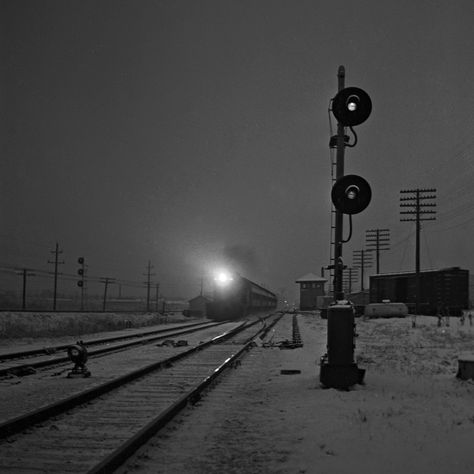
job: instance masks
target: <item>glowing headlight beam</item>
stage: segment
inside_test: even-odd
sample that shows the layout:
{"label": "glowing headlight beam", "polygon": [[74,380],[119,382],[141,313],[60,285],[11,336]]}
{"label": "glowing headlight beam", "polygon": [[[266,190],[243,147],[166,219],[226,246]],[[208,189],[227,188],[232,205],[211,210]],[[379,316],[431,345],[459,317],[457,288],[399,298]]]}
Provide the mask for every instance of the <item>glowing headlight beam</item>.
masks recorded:
{"label": "glowing headlight beam", "polygon": [[230,284],[233,280],[233,279],[232,275],[228,272],[224,271],[220,271],[215,275],[214,280],[218,285],[224,286]]}

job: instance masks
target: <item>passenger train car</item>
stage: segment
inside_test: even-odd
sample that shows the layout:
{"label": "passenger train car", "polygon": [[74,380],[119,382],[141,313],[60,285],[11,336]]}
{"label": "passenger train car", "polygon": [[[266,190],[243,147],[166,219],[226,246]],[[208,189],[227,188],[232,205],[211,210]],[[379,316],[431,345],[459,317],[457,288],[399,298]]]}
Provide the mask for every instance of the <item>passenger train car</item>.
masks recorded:
{"label": "passenger train car", "polygon": [[253,313],[265,311],[270,311],[276,308],[277,304],[277,297],[274,293],[255,283],[239,275],[230,278],[216,282],[214,290],[214,297],[212,302],[208,303],[207,310],[207,317],[214,320],[232,320],[241,318]]}

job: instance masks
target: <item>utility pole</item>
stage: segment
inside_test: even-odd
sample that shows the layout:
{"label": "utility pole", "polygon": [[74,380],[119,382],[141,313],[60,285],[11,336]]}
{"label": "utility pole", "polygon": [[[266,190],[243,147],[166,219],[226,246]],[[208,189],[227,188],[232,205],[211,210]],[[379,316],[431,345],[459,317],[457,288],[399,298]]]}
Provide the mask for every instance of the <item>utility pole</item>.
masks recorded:
{"label": "utility pole", "polygon": [[354,268],[361,268],[361,292],[364,292],[364,272],[365,268],[371,267],[372,263],[372,255],[366,250],[353,250],[353,256]]}
{"label": "utility pole", "polygon": [[156,308],[155,307],[157,314],[159,311],[159,291],[160,285],[161,284],[157,283],[155,288],[156,290],[155,296],[155,300]]}
{"label": "utility pole", "polygon": [[103,282],[105,286],[104,287],[103,307],[103,312],[107,311],[106,310],[106,306],[107,292],[108,286],[110,282],[115,281],[115,279],[107,277],[103,278],[101,278],[101,282]]}
{"label": "utility pole", "polygon": [[[435,217],[422,217],[425,215],[431,215],[436,214],[436,210],[429,209],[437,206],[433,201],[436,197],[436,189],[421,189],[417,188],[412,190],[401,190],[400,193],[409,196],[405,197],[400,197],[400,208],[408,208],[408,210],[401,210],[400,215],[410,215],[414,217],[400,219],[400,221],[416,223],[416,237],[415,260],[415,275],[416,284],[415,307],[415,314],[419,314],[420,296],[420,240],[421,222],[426,221],[435,220]],[[430,193],[428,196],[426,193]]]}
{"label": "utility pole", "polygon": [[155,275],[154,272],[152,275],[151,271],[153,268],[153,264],[152,266],[151,261],[149,261],[147,267],[147,273],[144,275],[147,277],[147,281],[145,283],[147,287],[146,312],[150,312],[150,295],[151,281],[151,277]]}
{"label": "utility pole", "polygon": [[30,272],[25,268],[19,273],[16,274],[21,275],[22,275],[23,284],[22,289],[22,310],[24,311],[26,308],[26,304],[27,284],[27,276],[35,276],[35,273]]}
{"label": "utility pole", "polygon": [[58,271],[58,265],[66,263],[63,261],[59,261],[58,259],[59,255],[63,253],[63,251],[59,249],[59,245],[60,244],[56,243],[55,250],[49,252],[55,255],[54,261],[48,261],[49,264],[54,264],[54,282],[53,305],[53,311],[56,311],[57,293]]}
{"label": "utility pole", "polygon": [[375,251],[376,255],[376,274],[380,274],[380,251],[389,250],[390,234],[390,229],[376,229],[366,230],[366,244],[368,248],[368,251]]}
{"label": "utility pole", "polygon": [[352,292],[352,286],[357,280],[357,274],[352,267],[347,267],[349,268],[344,269],[343,277],[344,287],[345,291],[350,295]]}

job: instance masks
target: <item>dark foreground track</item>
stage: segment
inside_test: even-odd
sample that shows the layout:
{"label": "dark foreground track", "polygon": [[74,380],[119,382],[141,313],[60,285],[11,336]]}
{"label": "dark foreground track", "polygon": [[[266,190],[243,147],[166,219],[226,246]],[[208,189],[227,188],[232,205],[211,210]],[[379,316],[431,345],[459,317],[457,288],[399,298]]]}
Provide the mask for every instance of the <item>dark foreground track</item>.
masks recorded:
{"label": "dark foreground track", "polygon": [[273,315],[264,327],[260,322],[244,323],[236,329],[197,346],[172,358],[160,361],[127,375],[30,414],[0,425],[0,433],[3,438],[0,442],[0,472],[91,473],[111,473],[189,402],[197,400],[204,389],[252,345],[252,340],[260,333],[265,332],[279,319]]}

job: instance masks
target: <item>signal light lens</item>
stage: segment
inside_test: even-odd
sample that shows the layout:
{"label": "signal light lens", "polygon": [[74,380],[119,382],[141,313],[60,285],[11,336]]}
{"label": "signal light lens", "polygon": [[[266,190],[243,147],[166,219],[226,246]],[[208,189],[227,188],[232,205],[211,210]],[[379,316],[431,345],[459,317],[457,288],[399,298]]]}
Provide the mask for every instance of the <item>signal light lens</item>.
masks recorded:
{"label": "signal light lens", "polygon": [[347,101],[347,109],[351,112],[353,112],[357,110],[359,101],[360,100],[358,96],[353,95],[349,97]]}
{"label": "signal light lens", "polygon": [[352,200],[357,199],[360,189],[358,186],[352,185],[354,186],[349,186],[346,190],[346,195],[348,199]]}

